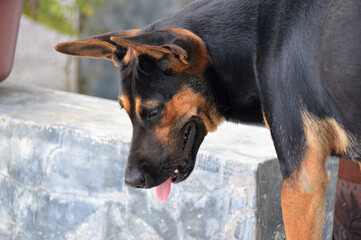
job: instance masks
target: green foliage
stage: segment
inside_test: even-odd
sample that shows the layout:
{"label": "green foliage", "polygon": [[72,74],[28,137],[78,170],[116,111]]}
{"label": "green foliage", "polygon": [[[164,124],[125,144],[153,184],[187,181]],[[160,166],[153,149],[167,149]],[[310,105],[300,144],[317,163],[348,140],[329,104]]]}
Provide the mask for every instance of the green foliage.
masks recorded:
{"label": "green foliage", "polygon": [[103,0],[39,0],[24,0],[23,9],[23,13],[36,21],[41,23],[45,25],[50,28],[54,29],[62,33],[68,34],[75,35],[79,34],[78,29],[78,24],[79,14],[91,16],[94,12],[94,7],[96,4],[100,4]]}

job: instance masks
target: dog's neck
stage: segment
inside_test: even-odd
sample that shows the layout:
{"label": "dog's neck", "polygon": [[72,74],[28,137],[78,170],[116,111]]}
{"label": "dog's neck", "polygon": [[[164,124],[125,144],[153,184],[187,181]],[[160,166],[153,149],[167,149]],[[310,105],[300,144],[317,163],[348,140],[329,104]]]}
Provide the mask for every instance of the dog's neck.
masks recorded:
{"label": "dog's neck", "polygon": [[[210,85],[211,93],[220,113],[228,120],[233,121],[256,122],[262,121],[261,107],[256,80],[255,67],[256,61],[257,49],[258,1],[248,0],[242,1],[236,0],[232,1],[208,0],[204,1],[198,1],[185,8],[172,17],[158,21],[149,26],[145,31],[150,31],[167,28],[182,28],[190,30],[197,35],[205,42],[208,52],[211,57],[213,64],[205,73],[206,80]],[[234,15],[229,13],[234,11]]]}

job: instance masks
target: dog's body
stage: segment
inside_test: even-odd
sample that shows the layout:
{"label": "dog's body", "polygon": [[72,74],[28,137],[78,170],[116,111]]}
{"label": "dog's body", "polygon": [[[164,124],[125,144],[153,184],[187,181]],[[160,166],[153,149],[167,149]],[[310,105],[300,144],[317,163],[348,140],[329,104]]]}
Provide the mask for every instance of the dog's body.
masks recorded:
{"label": "dog's body", "polygon": [[73,55],[112,59],[116,65],[121,65],[121,85],[120,102],[131,118],[134,129],[131,149],[126,171],[126,181],[130,186],[147,188],[160,185],[168,188],[171,182],[183,181],[192,171],[199,146],[208,131],[214,131],[223,119],[239,122],[261,122],[263,118],[272,134],[284,180],[282,195],[282,207],[287,239],[320,239],[322,235],[326,187],[328,179],[324,164],[328,154],[361,161],[361,24],[361,2],[357,0],[298,0],[270,0],[264,1],[242,0],[202,0],[194,3],[183,9],[173,17],[160,20],[143,29],[109,33],[86,40],[60,44],[56,47],[57,51]]}

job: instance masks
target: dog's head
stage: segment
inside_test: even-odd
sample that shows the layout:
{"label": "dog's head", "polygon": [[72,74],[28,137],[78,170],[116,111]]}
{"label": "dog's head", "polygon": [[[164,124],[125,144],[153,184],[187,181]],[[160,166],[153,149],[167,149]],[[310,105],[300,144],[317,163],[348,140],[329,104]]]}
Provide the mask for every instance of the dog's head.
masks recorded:
{"label": "dog's head", "polygon": [[[171,182],[179,182],[187,178],[193,170],[198,150],[207,132],[214,131],[222,119],[215,106],[210,87],[205,78],[204,73],[212,64],[204,43],[198,36],[187,30],[174,28],[142,33],[137,30],[109,33],[84,40],[62,43],[55,46],[57,51],[67,54],[112,60],[116,66],[120,66],[121,72],[119,101],[121,106],[126,110],[133,124],[133,133],[130,151],[125,173],[125,181],[129,186],[141,188],[150,188],[156,186],[161,186],[168,189]],[[164,190],[162,194],[167,196],[170,190]]]}

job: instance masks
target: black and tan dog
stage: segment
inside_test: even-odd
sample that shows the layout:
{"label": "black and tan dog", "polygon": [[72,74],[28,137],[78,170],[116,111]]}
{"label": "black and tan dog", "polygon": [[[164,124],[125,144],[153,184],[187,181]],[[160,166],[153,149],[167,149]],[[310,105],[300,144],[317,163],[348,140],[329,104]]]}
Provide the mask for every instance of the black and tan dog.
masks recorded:
{"label": "black and tan dog", "polygon": [[361,0],[269,0],[265,1],[245,0],[201,0],[190,5],[170,18],[160,20],[140,30],[113,32],[83,40],[58,44],[56,50],[63,53],[78,56],[109,59],[119,66],[121,73],[119,102],[130,116],[133,126],[133,136],[125,176],[126,183],[132,187],[147,188],[158,186],[158,196],[165,201],[171,182],[180,182],[189,176],[194,167],[197,151],[207,132],[214,131],[223,120],[239,122],[258,122],[264,120],[272,134],[284,180],[282,192],[282,207],[287,239],[321,239],[325,204],[325,195],[328,179],[324,164],[329,154],[360,161],[361,153]]}

